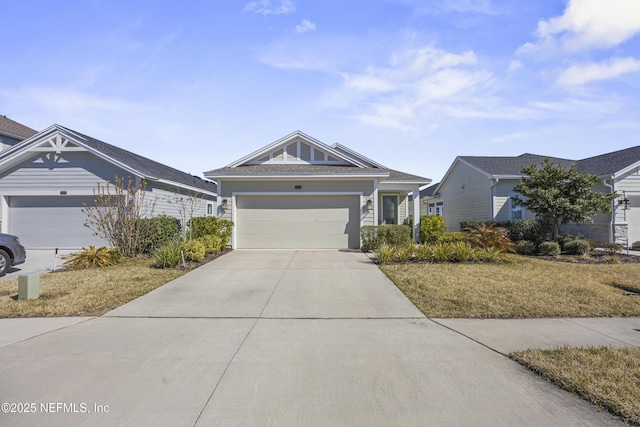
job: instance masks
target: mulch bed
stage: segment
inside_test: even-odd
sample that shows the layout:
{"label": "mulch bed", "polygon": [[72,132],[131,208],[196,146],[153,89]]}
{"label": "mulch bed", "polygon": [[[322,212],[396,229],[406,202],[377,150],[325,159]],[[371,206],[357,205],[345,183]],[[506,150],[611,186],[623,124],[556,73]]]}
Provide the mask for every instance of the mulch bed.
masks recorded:
{"label": "mulch bed", "polygon": [[[596,250],[591,252],[589,256],[573,255],[546,256],[536,256],[536,258],[559,262],[577,263],[586,264],[611,264],[610,259],[610,255],[603,251]],[[628,255],[619,253],[615,255],[621,263],[625,264],[632,263],[640,263],[640,256]]]}

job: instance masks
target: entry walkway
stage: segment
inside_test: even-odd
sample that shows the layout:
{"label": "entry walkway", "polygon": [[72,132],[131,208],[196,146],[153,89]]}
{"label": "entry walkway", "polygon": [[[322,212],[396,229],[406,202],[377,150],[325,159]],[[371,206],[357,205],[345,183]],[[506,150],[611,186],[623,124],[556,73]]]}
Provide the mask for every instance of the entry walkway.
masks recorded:
{"label": "entry walkway", "polygon": [[0,401],[35,404],[33,413],[0,413],[0,425],[56,425],[208,426],[212,425],[335,426],[439,426],[460,425],[603,426],[623,424],[616,418],[600,412],[586,402],[538,378],[514,362],[451,329],[424,317],[363,253],[323,251],[234,251],[104,316],[75,323],[0,347]]}

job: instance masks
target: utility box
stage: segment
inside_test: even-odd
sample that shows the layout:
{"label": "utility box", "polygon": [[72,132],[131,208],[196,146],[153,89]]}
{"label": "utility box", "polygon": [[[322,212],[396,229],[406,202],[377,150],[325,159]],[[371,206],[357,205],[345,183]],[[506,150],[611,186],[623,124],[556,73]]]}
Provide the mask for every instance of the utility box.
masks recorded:
{"label": "utility box", "polygon": [[39,298],[40,288],[40,277],[39,273],[33,273],[35,274],[20,275],[18,279],[18,300],[30,300]]}

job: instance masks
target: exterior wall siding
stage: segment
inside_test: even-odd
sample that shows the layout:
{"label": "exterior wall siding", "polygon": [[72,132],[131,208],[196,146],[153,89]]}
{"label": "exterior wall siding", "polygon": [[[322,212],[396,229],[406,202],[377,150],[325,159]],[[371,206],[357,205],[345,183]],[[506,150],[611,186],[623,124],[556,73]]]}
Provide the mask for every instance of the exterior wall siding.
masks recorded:
{"label": "exterior wall siding", "polygon": [[[244,181],[222,181],[222,196],[230,198],[234,192],[289,192],[293,193],[326,192],[361,192],[366,196],[371,196],[373,192],[373,181],[332,180],[320,181],[308,181],[304,180],[296,181],[283,180],[271,181],[266,180],[258,181]],[[295,185],[300,185],[302,189],[296,189]]]}
{"label": "exterior wall siding", "polygon": [[448,231],[458,231],[461,222],[470,220],[485,221],[491,219],[491,182],[487,176],[460,162],[457,162],[446,181],[440,187],[440,197],[444,202],[444,211],[445,223]]}
{"label": "exterior wall siding", "polygon": [[91,195],[97,184],[113,180],[115,176],[127,176],[125,171],[87,152],[64,152],[60,154],[50,153],[37,153],[32,157],[16,166],[0,174],[0,193],[28,191],[66,191],[70,193]]}
{"label": "exterior wall siding", "polygon": [[213,212],[215,212],[215,202],[212,196],[201,195],[195,194],[196,200],[192,201],[193,194],[185,191],[178,192],[174,189],[169,188],[156,183],[147,184],[145,197],[148,202],[155,202],[155,206],[153,210],[154,217],[155,216],[164,214],[187,222],[190,217],[207,216],[207,203],[213,203]]}

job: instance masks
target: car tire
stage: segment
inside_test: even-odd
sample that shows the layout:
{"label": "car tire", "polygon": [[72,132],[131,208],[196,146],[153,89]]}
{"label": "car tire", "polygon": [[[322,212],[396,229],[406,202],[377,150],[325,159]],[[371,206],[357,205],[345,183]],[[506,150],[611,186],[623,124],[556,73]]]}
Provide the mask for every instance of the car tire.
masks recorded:
{"label": "car tire", "polygon": [[11,259],[7,252],[3,250],[0,250],[0,277],[5,275],[10,267],[11,265]]}

